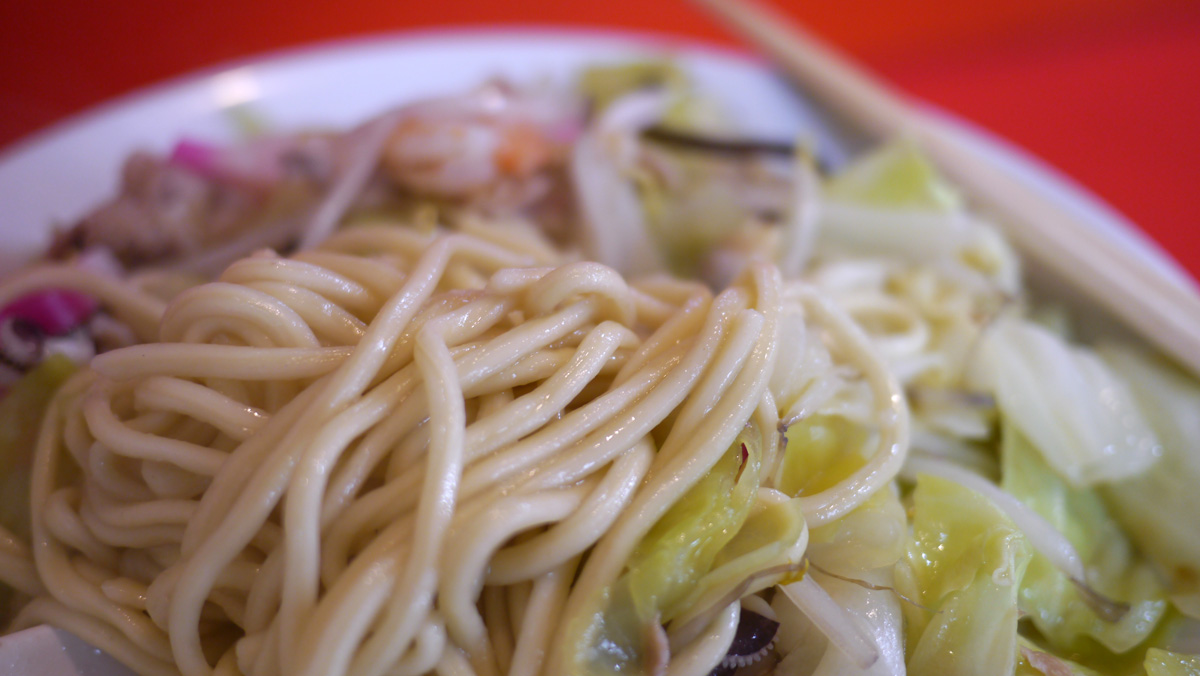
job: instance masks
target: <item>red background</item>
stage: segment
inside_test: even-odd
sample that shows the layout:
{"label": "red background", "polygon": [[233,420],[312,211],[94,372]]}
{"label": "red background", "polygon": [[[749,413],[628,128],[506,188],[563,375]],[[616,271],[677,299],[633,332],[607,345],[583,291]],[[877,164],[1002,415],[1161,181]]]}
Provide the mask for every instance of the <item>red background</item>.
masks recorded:
{"label": "red background", "polygon": [[[912,93],[993,129],[1064,170],[1129,216],[1200,278],[1200,170],[1200,1],[1183,0],[877,0],[806,2],[784,0],[790,13]],[[722,29],[682,0],[471,0],[236,0],[12,0],[0,3],[0,146],[94,103],[151,82],[225,60],[311,41],[409,28],[525,24],[634,28],[734,44]]]}

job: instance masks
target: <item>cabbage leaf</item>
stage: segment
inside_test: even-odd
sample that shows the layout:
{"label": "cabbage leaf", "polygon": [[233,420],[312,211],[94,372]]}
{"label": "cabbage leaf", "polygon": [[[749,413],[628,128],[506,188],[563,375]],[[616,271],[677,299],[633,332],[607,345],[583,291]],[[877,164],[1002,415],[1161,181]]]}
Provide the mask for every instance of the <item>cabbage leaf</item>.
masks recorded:
{"label": "cabbage leaf", "polygon": [[830,179],[825,186],[825,194],[832,199],[868,206],[892,209],[908,209],[934,211],[952,211],[962,207],[962,199],[957,190],[941,177],[933,165],[923,156],[914,143],[908,140],[902,140],[888,145],[859,159]]}
{"label": "cabbage leaf", "polygon": [[894,487],[888,486],[877,491],[861,505],[841,518],[811,530],[806,555],[821,569],[846,577],[859,578],[868,571],[881,568],[889,568],[897,562],[904,553],[908,535],[907,515]]}
{"label": "cabbage leaf", "polygon": [[828,489],[851,475],[865,464],[867,459],[864,453],[869,437],[864,427],[840,415],[815,414],[788,427],[785,437],[784,453],[776,479],[777,488],[786,494],[793,496],[810,495]]}
{"label": "cabbage leaf", "polygon": [[1165,591],[1150,565],[1138,557],[1116,521],[1110,517],[1099,494],[1095,490],[1075,488],[1054,473],[1022,434],[1010,426],[1005,426],[1002,440],[1002,488],[1030,507],[1067,538],[1081,558],[1092,588],[1111,599],[1128,603],[1130,608],[1118,622],[1112,622],[1099,617],[1086,602],[1079,588],[1043,554],[1034,553],[1020,586],[1020,609],[1026,613],[1045,639],[1057,652],[1105,657],[1096,642],[1113,653],[1123,653],[1144,642],[1152,633],[1167,609]]}
{"label": "cabbage leaf", "polygon": [[53,395],[77,368],[67,356],[52,355],[20,379],[0,402],[0,524],[25,541],[29,541],[29,490],[33,452],[42,418]]}
{"label": "cabbage leaf", "polygon": [[[0,400],[0,526],[28,544],[30,537],[30,488],[33,456],[41,421],[53,395],[77,368],[70,359],[61,355],[52,355],[22,377]],[[0,625],[8,617],[12,591],[0,582]]]}
{"label": "cabbage leaf", "polygon": [[897,589],[922,607],[905,603],[908,639],[908,672],[914,676],[952,674],[967,676],[1010,676],[1015,669],[1017,650],[1018,590],[1032,551],[1023,535],[1000,509],[983,496],[954,482],[929,475],[920,475],[912,494],[912,536],[895,571]]}
{"label": "cabbage leaf", "polygon": [[570,660],[572,673],[594,675],[620,673],[643,674],[652,652],[653,632],[687,608],[686,603],[698,582],[711,571],[721,550],[739,534],[752,511],[760,482],[761,441],[756,431],[742,433],[714,466],[659,519],[638,545],[630,559],[627,570],[592,605],[595,610],[572,620]]}
{"label": "cabbage leaf", "polygon": [[1029,439],[1056,473],[1078,488],[1128,478],[1147,471],[1162,453],[1158,438],[1143,417],[1128,388],[1090,349],[1068,345],[1064,340],[1036,324],[1012,315],[999,318],[982,336],[970,368],[971,385],[994,394],[1001,413]]}
{"label": "cabbage leaf", "polygon": [[1152,648],[1147,653],[1144,665],[1147,676],[1195,676],[1200,675],[1200,655],[1186,655]]}
{"label": "cabbage leaf", "polygon": [[[1200,591],[1200,476],[1200,384],[1164,361],[1132,347],[1102,346],[1098,351],[1108,365],[1129,384],[1130,391],[1162,444],[1162,459],[1147,472],[1137,477],[1105,486],[1101,491],[1113,514],[1122,524],[1139,549],[1159,565],[1171,581],[1175,591],[1196,596]],[[1190,612],[1195,613],[1198,605],[1193,597]]]}

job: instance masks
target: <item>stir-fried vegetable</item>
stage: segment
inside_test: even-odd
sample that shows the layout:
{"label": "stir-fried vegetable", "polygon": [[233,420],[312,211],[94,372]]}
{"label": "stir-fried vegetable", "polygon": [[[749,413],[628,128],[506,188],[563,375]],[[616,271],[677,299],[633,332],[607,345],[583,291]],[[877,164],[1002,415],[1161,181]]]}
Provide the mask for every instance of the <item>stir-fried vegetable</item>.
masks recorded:
{"label": "stir-fried vegetable", "polygon": [[1180,654],[1158,649],[1150,649],[1147,654],[1144,666],[1147,676],[1195,676],[1200,673],[1200,655],[1192,655]]}
{"label": "stir-fried vegetable", "polygon": [[835,485],[860,468],[867,461],[864,453],[869,436],[862,427],[842,416],[832,415],[815,415],[789,427],[786,434],[786,444],[779,474],[776,480],[779,490],[790,495],[803,495],[816,493]]}
{"label": "stir-fried vegetable", "polygon": [[29,536],[29,485],[32,457],[38,431],[38,424],[53,394],[77,368],[67,357],[56,355],[47,359],[23,377],[0,401],[0,486],[0,496],[0,524],[27,542]]}
{"label": "stir-fried vegetable", "polygon": [[896,570],[896,588],[921,605],[905,604],[908,642],[908,672],[914,676],[947,674],[1007,676],[1013,672],[1017,651],[1018,590],[1033,552],[1020,532],[998,507],[977,493],[945,479],[926,475],[920,477],[912,495],[912,537]]}
{"label": "stir-fried vegetable", "polygon": [[750,514],[759,482],[761,459],[761,442],[755,434],[743,433],[710,471],[669,510],[644,537],[631,559],[627,570],[597,602],[598,609],[589,617],[587,626],[575,627],[573,646],[569,658],[575,674],[650,673],[647,668],[658,660],[655,634],[663,632],[662,627],[686,608],[683,604],[700,579],[712,569],[719,553],[740,531]]}
{"label": "stir-fried vegetable", "polygon": [[[0,526],[28,544],[30,536],[30,495],[31,465],[41,419],[54,393],[76,369],[75,365],[65,357],[54,354],[24,376],[15,386],[0,398]],[[0,582],[0,621],[8,617],[10,590]]]}
{"label": "stir-fried vegetable", "polygon": [[664,60],[648,60],[596,66],[585,69],[580,75],[578,82],[579,90],[597,111],[603,110],[616,100],[632,92],[642,89],[660,88],[679,93],[687,89],[688,79],[684,72],[674,63]]}
{"label": "stir-fried vegetable", "polygon": [[1135,400],[1160,441],[1162,457],[1150,470],[1136,477],[1106,485],[1101,491],[1113,514],[1139,548],[1157,563],[1172,582],[1175,593],[1200,595],[1200,471],[1200,383],[1184,375],[1169,364],[1129,347],[1104,346],[1099,353],[1107,365],[1127,383]]}
{"label": "stir-fried vegetable", "polygon": [[911,142],[901,141],[887,146],[852,164],[829,181],[825,187],[825,194],[831,199],[879,208],[941,212],[959,209],[962,205],[962,199],[958,192],[943,179],[932,165]]}
{"label": "stir-fried vegetable", "polygon": [[1145,420],[1126,385],[1090,350],[1070,345],[1042,327],[1015,317],[1004,317],[993,324],[985,334],[976,352],[974,378],[977,385],[993,394],[1002,412],[1036,447],[1056,473],[1078,487],[1133,477],[1147,470],[1158,460],[1162,450],[1157,437]]}
{"label": "stir-fried vegetable", "polygon": [[1094,491],[1072,487],[1049,468],[1038,453],[1017,430],[1005,429],[1002,456],[1002,488],[1032,508],[1071,542],[1082,561],[1088,577],[1086,583],[1102,595],[1130,604],[1130,609],[1116,622],[1100,617],[1083,596],[1084,592],[1044,555],[1035,553],[1021,582],[1020,606],[1050,645],[1064,654],[1104,654],[1104,649],[1116,653],[1126,652],[1146,640],[1163,616],[1167,606],[1165,592],[1152,569],[1137,556],[1119,526],[1109,515],[1100,496]]}

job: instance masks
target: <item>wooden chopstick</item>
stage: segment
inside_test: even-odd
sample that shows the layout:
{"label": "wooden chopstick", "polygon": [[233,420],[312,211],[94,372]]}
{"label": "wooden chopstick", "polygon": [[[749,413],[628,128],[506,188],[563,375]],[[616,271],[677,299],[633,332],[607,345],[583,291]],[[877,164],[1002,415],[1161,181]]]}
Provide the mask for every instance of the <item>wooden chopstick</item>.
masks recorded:
{"label": "wooden chopstick", "polygon": [[753,0],[693,0],[771,58],[797,83],[831,111],[878,138],[906,135],[915,140],[938,167],[965,190],[969,198],[1001,217],[1001,226],[1024,255],[1108,311],[1195,374],[1200,374],[1200,294],[1167,278],[1150,263],[1101,234],[1060,205],[1033,190],[946,133],[940,123],[917,108],[903,96],[783,14]]}

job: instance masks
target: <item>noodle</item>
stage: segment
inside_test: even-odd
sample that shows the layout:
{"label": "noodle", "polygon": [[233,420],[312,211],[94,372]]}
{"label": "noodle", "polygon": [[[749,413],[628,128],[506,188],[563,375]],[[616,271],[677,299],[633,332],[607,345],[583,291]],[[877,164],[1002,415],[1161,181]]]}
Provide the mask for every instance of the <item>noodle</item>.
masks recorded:
{"label": "noodle", "polygon": [[138,672],[155,676],[609,676],[962,673],[966,661],[1006,675],[1033,652],[1069,666],[1126,664],[1195,630],[1187,601],[1197,578],[1188,508],[1197,468],[1179,457],[1194,443],[1198,387],[1133,354],[1117,359],[1070,344],[1065,314],[1027,311],[1017,256],[909,144],[894,142],[830,176],[800,152],[791,164],[766,156],[677,88],[670,66],[599,75],[596,94],[521,89],[504,83],[387,112],[344,134],[289,135],[230,147],[190,147],[213,166],[142,157],[135,170],[185,181],[196,193],[154,196],[132,184],[64,238],[66,262],[38,262],[0,285],[0,421],[26,418],[0,446],[24,446],[3,486],[21,491],[0,505],[0,608],[15,630],[45,623],[70,631]]}
{"label": "noodle", "polygon": [[[904,415],[889,377],[845,316],[767,265],[756,265],[718,296],[695,284],[648,280],[632,286],[608,267],[565,259],[529,233],[474,221],[457,233],[424,235],[390,225],[349,228],[291,259],[259,254],[232,264],[216,281],[186,289],[164,307],[136,295],[121,308],[147,342],[103,354],[56,395],[39,438],[33,481],[34,575],[17,540],[3,549],[14,584],[37,598],[14,621],[17,628],[45,621],[64,626],[145,674],[382,674],[386,673],[559,674],[570,620],[613,583],[647,529],[709,471],[748,423],[763,436],[766,466],[775,466],[779,412],[767,387],[780,345],[780,312],[809,314],[840,337],[853,365],[867,377],[888,423],[877,457],[846,485],[805,499],[815,524],[837,517],[894,477],[904,444]],[[740,616],[735,602],[669,659],[668,674],[706,674],[724,655]],[[35,283],[61,284],[59,270],[30,273],[19,288]]]}

